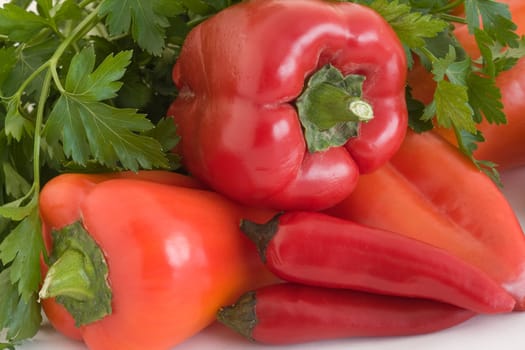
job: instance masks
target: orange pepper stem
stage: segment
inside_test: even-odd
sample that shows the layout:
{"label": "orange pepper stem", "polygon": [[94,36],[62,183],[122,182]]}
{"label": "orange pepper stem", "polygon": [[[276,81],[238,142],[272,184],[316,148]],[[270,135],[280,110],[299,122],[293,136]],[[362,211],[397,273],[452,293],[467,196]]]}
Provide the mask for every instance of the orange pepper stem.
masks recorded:
{"label": "orange pepper stem", "polygon": [[57,231],[52,232],[54,247],[50,258],[51,264],[39,293],[41,299],[55,297],[57,302],[63,305],[75,319],[76,326],[81,326],[101,319],[112,312],[111,305],[112,293],[107,280],[108,268],[103,254],[100,248],[85,229],[80,222],[76,222]]}
{"label": "orange pepper stem", "polygon": [[42,287],[39,293],[40,298],[45,298],[61,296],[67,296],[80,301],[84,301],[94,298],[94,293],[90,290],[91,284],[86,270],[93,270],[92,263],[79,251],[75,249],[68,249],[62,255],[50,268],[47,274]]}

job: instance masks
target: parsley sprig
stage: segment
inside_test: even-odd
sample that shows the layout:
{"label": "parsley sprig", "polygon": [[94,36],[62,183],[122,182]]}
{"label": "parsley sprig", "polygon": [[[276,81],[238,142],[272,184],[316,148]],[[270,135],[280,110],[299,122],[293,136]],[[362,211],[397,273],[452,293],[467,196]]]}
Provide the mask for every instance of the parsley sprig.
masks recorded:
{"label": "parsley sprig", "polygon": [[173,169],[178,166],[177,160],[169,151],[177,142],[175,125],[163,115],[177,93],[171,81],[171,69],[185,36],[193,26],[222,9],[231,5],[233,1],[195,0],[62,0],[11,0],[0,9],[0,330],[10,345],[36,335],[42,320],[38,292],[41,281],[39,261],[41,256],[45,257],[38,206],[38,196],[43,182],[59,173],[69,171],[99,172],[112,170]]}
{"label": "parsley sprig", "polygon": [[[405,46],[410,64],[413,64],[412,58],[416,56],[433,75],[437,85],[432,101],[426,106],[412,98],[410,92],[413,87],[408,87],[407,97],[410,113],[410,124],[413,129],[419,132],[430,130],[436,125],[454,130],[460,150],[472,160],[475,165],[493,179],[496,183],[500,183],[497,165],[489,160],[477,160],[473,155],[478,143],[485,141],[477,126],[484,119],[491,123],[502,124],[506,123],[500,91],[496,84],[496,77],[503,71],[510,69],[525,52],[524,40],[515,33],[516,25],[512,20],[508,5],[491,0],[371,0],[361,2],[373,8],[384,16],[391,24]],[[479,60],[472,60],[454,37],[453,28],[454,24],[466,24],[469,32],[473,34],[481,53]],[[452,12],[463,5],[465,16],[458,16]]]}

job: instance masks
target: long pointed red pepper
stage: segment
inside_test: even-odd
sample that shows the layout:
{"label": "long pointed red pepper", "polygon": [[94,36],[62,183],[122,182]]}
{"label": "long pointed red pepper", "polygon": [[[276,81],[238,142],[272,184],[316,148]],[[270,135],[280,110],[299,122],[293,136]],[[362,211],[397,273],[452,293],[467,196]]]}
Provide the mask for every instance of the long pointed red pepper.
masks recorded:
{"label": "long pointed red pepper", "polygon": [[417,134],[410,132],[398,152],[387,165],[371,174],[360,177],[357,188],[347,199],[327,212],[335,216],[370,226],[392,231],[440,247],[482,270],[514,296],[517,300],[516,309],[525,309],[525,235],[512,208],[498,187],[453,146],[437,135],[431,133]]}
{"label": "long pointed red pepper", "polygon": [[263,225],[244,220],[241,225],[241,230],[256,243],[261,257],[266,266],[279,277],[287,281],[326,287],[354,289],[393,295],[427,298],[445,302],[481,313],[492,313],[509,312],[514,308],[515,300],[501,287],[480,270],[446,251],[416,240],[388,231],[365,226],[317,212],[290,212],[277,216]]}
{"label": "long pointed red pepper", "polygon": [[474,312],[463,309],[447,304],[429,300],[380,295],[347,290],[324,288],[285,283],[269,286],[244,294],[235,304],[220,309],[217,316],[218,320],[253,341],[270,344],[289,344],[331,339],[370,336],[392,336],[420,334],[433,332],[448,328],[463,322],[475,316]]}

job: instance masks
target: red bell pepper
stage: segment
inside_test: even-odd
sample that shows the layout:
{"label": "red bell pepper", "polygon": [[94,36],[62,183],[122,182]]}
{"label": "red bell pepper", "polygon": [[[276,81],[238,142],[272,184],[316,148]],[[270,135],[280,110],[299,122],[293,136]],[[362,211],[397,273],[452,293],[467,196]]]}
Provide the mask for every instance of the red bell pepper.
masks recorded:
{"label": "red bell pepper", "polygon": [[285,283],[267,286],[244,294],[235,304],[220,309],[217,316],[218,320],[252,341],[270,344],[290,344],[341,338],[413,335],[433,332],[451,327],[472,318],[476,313],[452,305],[429,300],[380,295],[348,290],[323,288]]}
{"label": "red bell pepper", "polygon": [[241,225],[241,230],[256,243],[261,257],[268,269],[283,280],[310,285],[333,288],[354,289],[377,293],[437,300],[480,313],[498,313],[512,311],[515,305],[515,299],[482,271],[444,250],[393,232],[369,227],[317,212],[289,212],[277,216],[266,223],[260,224],[244,220]]}
{"label": "red bell pepper", "polygon": [[359,174],[372,171],[388,160],[398,148],[406,131],[407,115],[405,99],[406,57],[399,39],[386,21],[371,9],[357,4],[316,0],[251,0],[229,7],[195,28],[187,37],[173,71],[173,79],[180,93],[167,113],[174,118],[181,136],[180,150],[183,162],[189,172],[215,190],[245,204],[285,209],[302,209],[315,210],[329,207],[346,197],[353,189]]}
{"label": "red bell pepper", "polygon": [[239,219],[246,215],[261,219],[274,214],[266,211],[243,208],[215,193],[181,186],[200,187],[198,183],[184,176],[165,172],[149,172],[136,175],[131,173],[108,175],[60,175],[44,185],[40,198],[40,207],[46,245],[50,253],[49,266],[43,265],[44,282],[41,291],[43,309],[53,326],[70,337],[83,340],[90,350],[169,349],[197,332],[212,322],[219,307],[234,300],[246,290],[275,280],[260,262],[252,245],[238,229]]}
{"label": "red bell pepper", "polygon": [[373,173],[362,176],[355,191],[341,203],[327,211],[329,214],[370,226],[396,232],[442,248],[484,271],[517,299],[517,309],[525,309],[525,236],[513,209],[499,189],[489,177],[479,171],[468,158],[462,155],[456,148],[434,133],[429,132],[421,134],[409,133],[400,149],[387,165]]}

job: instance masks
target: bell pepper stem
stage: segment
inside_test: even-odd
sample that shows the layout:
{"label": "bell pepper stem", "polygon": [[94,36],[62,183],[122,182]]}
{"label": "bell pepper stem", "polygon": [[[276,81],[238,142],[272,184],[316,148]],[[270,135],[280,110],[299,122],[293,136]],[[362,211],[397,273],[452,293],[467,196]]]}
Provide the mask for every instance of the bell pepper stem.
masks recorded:
{"label": "bell pepper stem", "polygon": [[311,76],[304,91],[298,98],[296,102],[299,118],[304,129],[306,143],[310,152],[322,151],[332,147],[343,146],[349,139],[358,135],[360,123],[369,121],[374,118],[373,106],[362,98],[362,85],[365,79],[363,75],[352,74],[345,76],[336,68],[331,65],[326,65]]}
{"label": "bell pepper stem", "polygon": [[305,104],[304,112],[311,123],[321,130],[327,130],[337,125],[337,124],[351,121],[356,122],[362,121],[366,122],[373,118],[373,111],[371,106],[365,101],[358,97],[351,95],[341,87],[325,82],[308,87],[307,93],[308,99],[302,102]]}
{"label": "bell pepper stem", "polygon": [[55,297],[56,301],[64,306],[74,319],[77,327],[97,321],[112,313],[111,303],[112,299],[112,293],[108,280],[109,271],[106,260],[100,247],[85,229],[81,222],[76,222],[61,229],[52,232],[53,246],[49,259],[51,264],[39,293],[41,299]]}
{"label": "bell pepper stem", "polygon": [[91,284],[86,270],[93,270],[92,263],[79,251],[75,249],[67,249],[50,268],[47,273],[39,293],[39,297],[43,299],[58,296],[67,296],[80,301],[84,301],[94,297],[94,293],[91,290]]}

